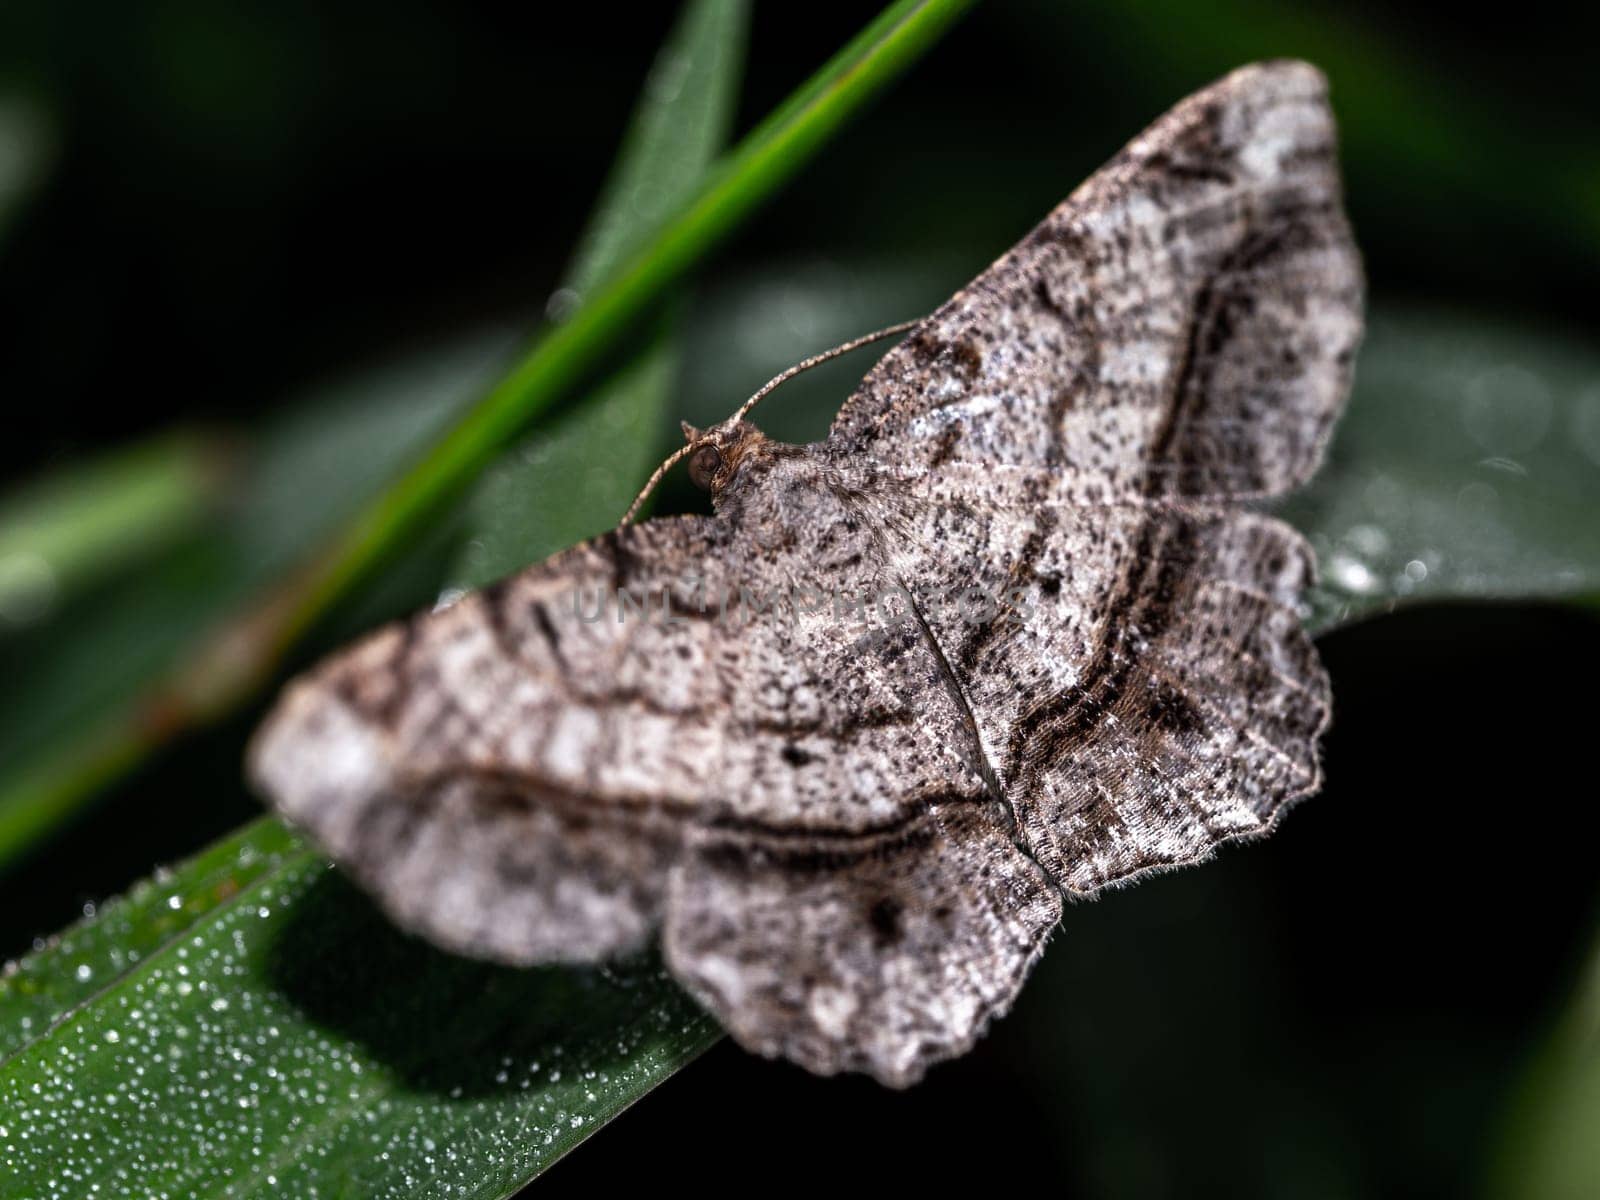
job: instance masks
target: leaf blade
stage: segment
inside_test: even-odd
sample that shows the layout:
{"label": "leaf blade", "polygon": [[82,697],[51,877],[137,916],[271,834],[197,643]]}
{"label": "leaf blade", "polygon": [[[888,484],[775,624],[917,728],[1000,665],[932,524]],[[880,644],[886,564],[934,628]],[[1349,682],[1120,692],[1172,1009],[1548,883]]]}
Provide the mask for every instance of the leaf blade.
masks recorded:
{"label": "leaf blade", "polygon": [[[720,1036],[714,1025],[648,961],[609,971],[517,971],[450,957],[400,934],[309,850],[290,850],[204,915],[0,1063],[0,1111],[8,1114],[0,1145],[7,1168],[0,1196],[43,1195],[52,1180],[147,1194],[248,1195],[272,1186],[296,1194],[499,1196],[531,1178]],[[231,849],[288,837],[274,821],[247,830]],[[175,877],[191,882],[198,864],[188,864]]]}
{"label": "leaf blade", "polygon": [[1453,312],[1377,309],[1358,363],[1354,392],[1325,466],[1311,485],[1283,504],[1281,513],[1309,537],[1317,551],[1322,579],[1309,595],[1309,626],[1318,632],[1406,605],[1449,600],[1576,601],[1600,591],[1600,527],[1591,517],[1600,466],[1600,358],[1581,342]]}
{"label": "leaf blade", "polygon": [[8,965],[0,978],[0,1062],[4,1062],[49,1032],[50,1027],[186,932],[224,902],[292,857],[305,855],[305,847],[281,824],[264,818],[231,833],[194,857],[179,872],[163,871],[136,884],[128,894],[94,908],[84,920],[57,935],[39,949]]}

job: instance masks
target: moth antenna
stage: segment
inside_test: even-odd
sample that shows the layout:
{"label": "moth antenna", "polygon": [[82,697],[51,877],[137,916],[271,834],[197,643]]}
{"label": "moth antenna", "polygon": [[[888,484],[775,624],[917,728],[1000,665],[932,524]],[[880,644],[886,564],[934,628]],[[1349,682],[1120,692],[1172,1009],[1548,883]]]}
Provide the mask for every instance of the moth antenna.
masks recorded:
{"label": "moth antenna", "polygon": [[704,442],[696,441],[687,444],[673,452],[658,466],[630,505],[618,524],[618,528],[629,525],[642,505],[669,469]]}
{"label": "moth antenna", "polygon": [[748,399],[733,416],[733,422],[742,419],[765,397],[783,383],[803,372],[866,345],[906,332],[922,322],[922,318],[917,318],[871,332],[809,357],[791,366],[767,382]]}
{"label": "moth antenna", "polygon": [[[742,419],[764,398],[783,383],[803,372],[866,345],[907,332],[921,322],[921,317],[871,332],[804,359],[772,378],[752,395],[725,424],[729,424]],[[619,522],[619,528],[630,524],[640,508],[668,470],[709,439],[702,438],[679,448],[666,458],[653,473]]]}

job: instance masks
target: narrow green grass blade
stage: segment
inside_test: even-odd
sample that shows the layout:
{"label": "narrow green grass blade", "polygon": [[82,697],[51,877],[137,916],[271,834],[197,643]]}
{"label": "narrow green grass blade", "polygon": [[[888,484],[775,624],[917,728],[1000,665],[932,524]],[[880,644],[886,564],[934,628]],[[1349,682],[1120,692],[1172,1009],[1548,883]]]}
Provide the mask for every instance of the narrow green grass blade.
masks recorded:
{"label": "narrow green grass blade", "polygon": [[554,328],[408,473],[359,516],[276,605],[264,640],[263,669],[337,598],[399,546],[412,528],[468,482],[531,418],[546,411],[681,275],[726,237],[760,203],[787,181],[846,119],[929,46],[970,4],[970,0],[897,0],[740,145],[707,179],[692,199],[592,295],[576,297],[577,308],[570,319]]}

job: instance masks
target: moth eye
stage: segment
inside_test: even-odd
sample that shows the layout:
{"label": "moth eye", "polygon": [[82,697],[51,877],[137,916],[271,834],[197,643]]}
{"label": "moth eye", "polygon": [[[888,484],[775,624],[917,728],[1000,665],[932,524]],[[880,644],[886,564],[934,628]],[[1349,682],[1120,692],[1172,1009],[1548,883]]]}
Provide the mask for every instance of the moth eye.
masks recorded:
{"label": "moth eye", "polygon": [[723,466],[723,458],[717,447],[708,444],[699,448],[689,457],[689,473],[692,484],[704,490],[711,490],[713,480]]}

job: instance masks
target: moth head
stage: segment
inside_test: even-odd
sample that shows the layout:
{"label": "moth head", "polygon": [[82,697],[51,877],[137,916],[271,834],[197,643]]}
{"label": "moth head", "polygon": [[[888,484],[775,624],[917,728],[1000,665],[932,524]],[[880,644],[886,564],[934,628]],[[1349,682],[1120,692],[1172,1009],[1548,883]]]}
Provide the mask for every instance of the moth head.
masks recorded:
{"label": "moth head", "polygon": [[681,423],[687,446],[688,471],[691,481],[698,488],[717,493],[727,486],[741,462],[753,455],[767,439],[752,425],[742,420],[733,419],[706,430],[701,430],[685,422]]}

